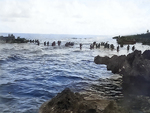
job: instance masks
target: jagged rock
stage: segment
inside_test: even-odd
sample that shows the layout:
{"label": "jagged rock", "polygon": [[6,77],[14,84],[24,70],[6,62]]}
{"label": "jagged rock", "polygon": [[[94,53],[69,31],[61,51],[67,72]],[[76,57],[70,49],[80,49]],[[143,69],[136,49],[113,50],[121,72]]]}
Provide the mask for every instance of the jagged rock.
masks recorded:
{"label": "jagged rock", "polygon": [[116,102],[112,101],[111,101],[106,108],[105,107],[104,113],[131,113],[129,111],[125,110],[125,108],[118,106]]}
{"label": "jagged rock", "polygon": [[119,73],[120,70],[123,66],[122,61],[123,63],[126,59],[126,56],[124,55],[119,56],[115,55],[111,57],[107,66],[107,69],[112,71],[114,73]]}
{"label": "jagged rock", "polygon": [[72,92],[69,88],[64,89],[61,93],[57,94],[57,96],[53,98],[49,101],[48,101],[43,104],[42,105],[39,110],[39,113],[99,113],[97,108],[94,106],[96,106],[95,103],[94,103],[84,100],[83,96],[77,93]]}
{"label": "jagged rock", "polygon": [[[135,50],[134,52],[129,54],[126,57],[125,55],[119,56],[114,55],[114,56],[110,58],[106,64],[107,65],[107,69],[112,71],[113,73],[117,73],[122,75],[123,77],[123,84],[122,82],[123,91],[124,95],[128,95],[133,94],[138,95],[140,94],[150,96],[150,62],[149,58],[150,52],[149,50],[145,51],[142,55],[141,52],[142,51]],[[96,61],[99,61],[104,58],[99,57],[95,57],[97,58]],[[101,60],[100,64],[102,62]]]}
{"label": "jagged rock", "polygon": [[100,57],[99,55],[94,58],[94,62],[97,64],[103,64],[107,65],[109,62],[110,58],[106,56],[104,57]]}
{"label": "jagged rock", "polygon": [[137,56],[133,59],[132,64],[132,65],[125,63],[124,64],[124,68],[121,73],[123,74],[123,82],[122,86],[124,90],[123,89],[125,95],[126,94],[131,94],[150,95],[150,60],[145,59],[141,56]]}
{"label": "jagged rock", "polygon": [[150,60],[150,50],[147,50],[143,52],[143,57],[146,59]]}
{"label": "jagged rock", "polygon": [[126,58],[129,64],[132,65],[133,60],[134,62],[135,57],[140,57],[141,55],[141,51],[136,50],[132,53],[128,54]]}

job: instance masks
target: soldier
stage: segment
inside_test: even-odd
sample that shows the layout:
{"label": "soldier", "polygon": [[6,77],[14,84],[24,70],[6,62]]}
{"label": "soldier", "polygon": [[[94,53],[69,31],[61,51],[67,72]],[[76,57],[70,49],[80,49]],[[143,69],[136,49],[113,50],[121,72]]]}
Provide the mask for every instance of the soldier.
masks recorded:
{"label": "soldier", "polygon": [[44,43],[44,46],[46,46],[46,40]]}
{"label": "soldier", "polygon": [[55,40],[52,44],[52,46],[55,46],[56,45]]}
{"label": "soldier", "polygon": [[49,46],[49,40],[47,43],[47,46]]}
{"label": "soldier", "polygon": [[133,52],[135,50],[135,46],[133,46],[132,49]]}
{"label": "soldier", "polygon": [[58,43],[58,47],[59,45],[60,47],[61,41],[56,42]]}
{"label": "soldier", "polygon": [[80,51],[82,48],[82,44],[80,42]]}
{"label": "soldier", "polygon": [[128,52],[130,48],[130,47],[128,44],[127,49]]}
{"label": "soldier", "polygon": [[117,52],[119,52],[119,44],[117,47]]}
{"label": "soldier", "polygon": [[37,40],[37,44],[39,47],[40,43],[39,40]]}

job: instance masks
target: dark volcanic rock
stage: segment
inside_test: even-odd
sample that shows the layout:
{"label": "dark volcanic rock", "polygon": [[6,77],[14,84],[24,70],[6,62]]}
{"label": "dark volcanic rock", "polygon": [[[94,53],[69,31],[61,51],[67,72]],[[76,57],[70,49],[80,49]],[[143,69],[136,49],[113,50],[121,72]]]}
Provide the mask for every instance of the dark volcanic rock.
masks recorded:
{"label": "dark volcanic rock", "polygon": [[42,105],[39,110],[39,113],[99,113],[98,110],[93,103],[85,100],[84,99],[80,94],[72,92],[73,91],[69,91],[71,90],[67,88],[66,89],[61,92],[62,93],[56,94],[58,95],[50,100],[51,101],[46,102],[43,104]]}
{"label": "dark volcanic rock", "polygon": [[150,60],[150,50],[147,50],[143,52],[143,57],[146,59]]}
{"label": "dark volcanic rock", "polygon": [[140,57],[141,55],[141,51],[136,50],[132,53],[128,54],[126,58],[129,64],[132,65],[133,60],[134,62],[135,57]]}
{"label": "dark volcanic rock", "polygon": [[[117,73],[123,75],[123,84],[122,82],[123,91],[124,95],[131,95],[129,94],[142,95],[140,94],[150,96],[150,59],[150,51],[148,50],[142,53],[141,55],[141,51],[135,50],[134,52],[127,55],[128,56],[121,55],[123,56],[118,56],[114,55],[114,56],[110,58],[106,64],[107,65],[107,69],[112,71],[113,73]],[[98,61],[105,58],[97,57],[96,56],[97,60],[95,61]]]}
{"label": "dark volcanic rock", "polygon": [[119,56],[115,55],[112,57],[111,58],[109,61],[108,66],[107,64],[107,69],[110,70],[114,73],[119,73],[120,69],[123,67],[122,61],[123,63],[126,59],[126,56],[124,55]]}
{"label": "dark volcanic rock", "polygon": [[116,102],[112,101],[111,101],[107,107],[105,108],[104,113],[130,113],[128,109],[128,111],[126,110],[124,109],[126,108],[120,107],[118,106]]}
{"label": "dark volcanic rock", "polygon": [[109,58],[108,56],[102,57],[100,57],[99,55],[94,58],[94,62],[97,64],[103,64],[107,65],[107,69],[112,71],[114,73],[119,73],[119,69],[121,69],[123,65],[122,62],[124,62],[126,60],[126,56],[124,55],[119,56],[115,55],[113,57]]}
{"label": "dark volcanic rock", "polygon": [[94,58],[94,62],[97,64],[103,64],[107,65],[109,62],[110,58],[106,56],[104,57],[100,57],[99,55]]}
{"label": "dark volcanic rock", "polygon": [[132,64],[133,65],[130,65],[126,63],[124,63],[124,68],[121,73],[123,74],[123,82],[122,86],[123,88],[124,94],[134,94],[138,95],[140,94],[145,95],[149,95],[150,97],[150,60],[145,59],[141,56],[137,56],[133,59]]}

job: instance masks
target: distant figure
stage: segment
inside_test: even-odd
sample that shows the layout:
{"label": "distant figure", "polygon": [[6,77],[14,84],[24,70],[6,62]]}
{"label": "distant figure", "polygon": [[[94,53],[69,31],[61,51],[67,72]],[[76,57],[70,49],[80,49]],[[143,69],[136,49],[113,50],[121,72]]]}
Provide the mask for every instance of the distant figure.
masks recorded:
{"label": "distant figure", "polygon": [[65,46],[68,47],[69,46],[69,42],[66,42]]}
{"label": "distant figure", "polygon": [[37,42],[38,47],[40,43],[38,39]]}
{"label": "distant figure", "polygon": [[74,42],[69,42],[70,46],[74,46]]}
{"label": "distant figure", "polygon": [[57,42],[59,47],[61,45],[61,41],[60,41]]}
{"label": "distant figure", "polygon": [[52,46],[55,46],[56,45],[55,40],[52,44]]}
{"label": "distant figure", "polygon": [[104,48],[107,48],[107,43],[105,43],[104,46]]}
{"label": "distant figure", "polygon": [[96,42],[93,42],[93,45],[96,45]]}
{"label": "distant figure", "polygon": [[133,46],[132,49],[133,52],[135,50],[135,46]]}
{"label": "distant figure", "polygon": [[74,42],[66,42],[65,46],[67,47],[72,46],[74,46]]}
{"label": "distant figure", "polygon": [[46,46],[46,40],[44,43],[44,46]]}
{"label": "distant figure", "polygon": [[110,46],[111,50],[114,50],[114,45],[112,43]]}
{"label": "distant figure", "polygon": [[47,43],[47,46],[49,46],[49,40]]}
{"label": "distant figure", "polygon": [[127,49],[128,52],[130,48],[130,47],[128,44]]}
{"label": "distant figure", "polygon": [[117,47],[117,52],[119,52],[119,44]]}
{"label": "distant figure", "polygon": [[96,44],[96,49],[99,48],[100,48],[100,43],[98,44]]}
{"label": "distant figure", "polygon": [[110,45],[111,44],[107,44],[107,48],[109,49]]}
{"label": "distant figure", "polygon": [[90,49],[93,49],[94,47],[94,45],[92,43],[90,46]]}
{"label": "distant figure", "polygon": [[101,42],[101,46],[104,46],[104,42]]}
{"label": "distant figure", "polygon": [[80,51],[82,48],[82,44],[80,42]]}

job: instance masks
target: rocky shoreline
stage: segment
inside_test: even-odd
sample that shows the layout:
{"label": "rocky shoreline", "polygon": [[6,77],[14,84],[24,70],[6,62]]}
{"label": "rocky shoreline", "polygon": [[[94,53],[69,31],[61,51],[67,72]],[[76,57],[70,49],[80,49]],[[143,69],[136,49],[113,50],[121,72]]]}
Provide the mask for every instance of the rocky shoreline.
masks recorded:
{"label": "rocky shoreline", "polygon": [[30,41],[24,38],[17,37],[17,38],[12,34],[8,34],[8,36],[0,36],[0,42],[5,43],[26,43]]}
{"label": "rocky shoreline", "polygon": [[142,53],[141,51],[135,50],[134,52],[127,55],[128,56],[124,55],[118,56],[115,55],[110,58],[106,56],[104,57],[96,56],[94,60],[95,64],[103,64],[107,65],[107,69],[112,71],[115,75],[114,74],[115,77],[107,79],[101,79],[99,80],[99,84],[90,86],[92,87],[92,88],[95,92],[90,93],[90,91],[88,91],[84,93],[75,93],[73,92],[69,89],[68,88],[64,90],[55,97],[48,101],[43,104],[42,105],[39,110],[39,113],[150,113],[150,97],[149,99],[150,93],[150,50],[147,50]]}
{"label": "rocky shoreline", "polygon": [[149,36],[150,38],[150,33],[148,32],[146,33],[134,35],[119,36],[112,37],[114,38],[112,39],[116,39],[117,43],[122,45],[127,44],[135,44],[136,42],[141,43],[145,45],[150,45],[150,40]]}
{"label": "rocky shoreline", "polygon": [[72,92],[69,88],[64,89],[66,90],[61,91],[63,92],[57,94],[57,96],[48,101],[43,104],[42,105],[39,110],[39,113],[127,113],[125,109],[124,108],[117,105],[116,101],[105,99],[99,98],[87,97],[87,95],[85,95],[77,93]]}
{"label": "rocky shoreline", "polygon": [[142,113],[149,113],[150,111],[150,97],[149,99],[150,93],[150,50],[147,50],[142,53],[141,51],[135,50],[134,52],[127,55],[128,56],[124,55],[118,56],[115,55],[110,58],[106,56],[106,57],[95,56],[94,62],[97,64],[103,64],[107,65],[107,69],[113,71],[111,72],[116,73],[122,76],[122,90],[123,96],[124,96],[122,101],[119,102],[123,103],[121,105],[132,110],[135,110]]}
{"label": "rocky shoreline", "polygon": [[141,95],[150,96],[150,61],[150,50],[147,50],[142,53],[141,51],[135,50],[134,52],[129,54],[126,57],[125,55],[117,56],[115,55],[110,58],[108,57],[104,57],[96,56],[94,60],[95,63],[98,64],[103,64],[107,65],[107,69],[113,71],[111,72],[116,73],[122,75],[122,79],[123,81],[122,86],[124,95],[131,95],[129,94]]}

